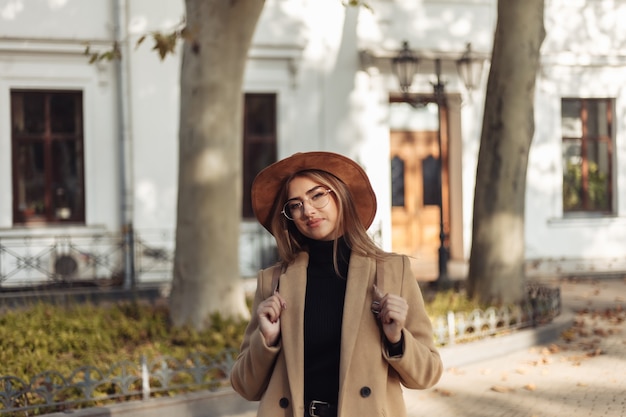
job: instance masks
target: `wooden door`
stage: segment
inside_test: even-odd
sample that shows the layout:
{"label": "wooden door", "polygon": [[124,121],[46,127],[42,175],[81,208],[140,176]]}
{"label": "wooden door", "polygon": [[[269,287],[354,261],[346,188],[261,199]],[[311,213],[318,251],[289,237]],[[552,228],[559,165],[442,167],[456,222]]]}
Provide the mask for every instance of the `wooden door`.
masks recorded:
{"label": "wooden door", "polygon": [[[393,251],[411,256],[416,274],[420,279],[435,279],[438,273],[438,251],[440,244],[440,223],[439,194],[442,190],[439,184],[439,149],[437,131],[418,131],[392,130],[390,134],[391,146],[390,156],[392,185],[392,247]],[[448,195],[447,184],[444,176],[443,198]]]}

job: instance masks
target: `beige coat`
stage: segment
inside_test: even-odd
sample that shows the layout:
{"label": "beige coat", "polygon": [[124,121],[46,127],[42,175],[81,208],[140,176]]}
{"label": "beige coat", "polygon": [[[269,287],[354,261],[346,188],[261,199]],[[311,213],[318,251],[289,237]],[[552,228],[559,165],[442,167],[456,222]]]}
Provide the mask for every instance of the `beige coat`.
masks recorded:
{"label": "beige coat", "polygon": [[[410,306],[404,330],[404,354],[398,358],[390,358],[383,344],[382,334],[376,319],[370,310],[376,273],[376,260],[352,254],[349,265],[342,328],[338,417],[406,417],[401,384],[408,388],[423,389],[433,386],[441,377],[443,365],[434,345],[431,322],[425,311],[422,296],[406,256],[392,255],[384,263],[384,292],[394,293],[404,297]],[[287,305],[281,316],[281,340],[277,347],[267,347],[258,326],[258,319],[255,314],[258,304],[270,295],[273,267],[260,271],[253,307],[253,315],[245,333],[240,353],[231,372],[231,384],[238,393],[250,401],[260,401],[257,417],[304,417],[304,345],[303,341],[304,305],[307,274],[308,254],[302,253],[280,278],[280,293]]]}

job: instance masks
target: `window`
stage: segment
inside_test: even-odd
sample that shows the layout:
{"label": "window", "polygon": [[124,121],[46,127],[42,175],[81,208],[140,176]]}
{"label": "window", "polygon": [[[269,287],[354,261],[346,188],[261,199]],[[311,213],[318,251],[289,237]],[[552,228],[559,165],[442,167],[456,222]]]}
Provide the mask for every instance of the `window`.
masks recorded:
{"label": "window", "polygon": [[612,99],[562,99],[563,189],[563,213],[582,212],[589,212],[610,213],[612,209]]}
{"label": "window", "polygon": [[252,183],[257,174],[263,169],[277,160],[276,115],[276,94],[246,94],[244,103],[243,178],[243,199],[242,214],[243,218],[254,218],[250,197]]}
{"label": "window", "polygon": [[391,160],[391,191],[392,207],[405,207],[405,162],[396,154]]}
{"label": "window", "polygon": [[14,224],[84,222],[84,174],[82,92],[72,91],[49,91],[11,90],[12,151],[13,171],[13,214]]}

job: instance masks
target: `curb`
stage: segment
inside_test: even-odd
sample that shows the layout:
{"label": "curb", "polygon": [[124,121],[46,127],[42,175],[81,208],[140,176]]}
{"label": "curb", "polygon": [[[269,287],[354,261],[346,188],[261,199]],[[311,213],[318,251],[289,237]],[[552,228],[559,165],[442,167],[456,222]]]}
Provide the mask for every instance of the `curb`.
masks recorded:
{"label": "curb", "polygon": [[129,401],[122,403],[54,413],[42,415],[42,417],[152,417],[156,415],[190,417],[255,417],[258,405],[254,402],[249,402],[243,399],[230,388],[225,388],[218,391],[203,391],[178,395],[174,397],[160,398],[153,398],[146,400]]}

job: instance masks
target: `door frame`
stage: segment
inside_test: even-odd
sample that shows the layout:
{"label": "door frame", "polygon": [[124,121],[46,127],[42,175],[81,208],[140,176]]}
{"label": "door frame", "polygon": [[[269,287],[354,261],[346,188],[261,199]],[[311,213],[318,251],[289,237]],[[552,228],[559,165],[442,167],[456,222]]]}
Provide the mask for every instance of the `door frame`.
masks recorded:
{"label": "door frame", "polygon": [[[450,275],[465,275],[467,271],[467,258],[469,254],[469,246],[464,243],[464,217],[462,165],[463,157],[463,144],[461,132],[461,108],[462,102],[460,93],[445,93],[440,115],[442,121],[441,125],[442,183],[447,184],[442,195],[442,208],[443,212],[445,240],[448,251],[448,271]],[[437,103],[434,94],[410,94],[409,99],[416,100],[426,103]],[[400,94],[390,94],[389,103],[408,101]]]}

